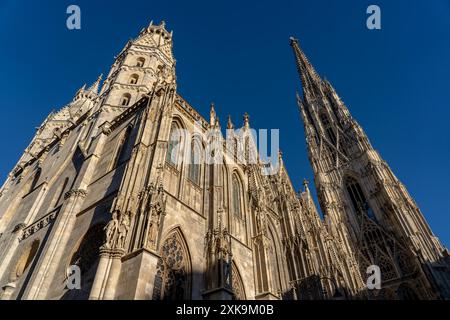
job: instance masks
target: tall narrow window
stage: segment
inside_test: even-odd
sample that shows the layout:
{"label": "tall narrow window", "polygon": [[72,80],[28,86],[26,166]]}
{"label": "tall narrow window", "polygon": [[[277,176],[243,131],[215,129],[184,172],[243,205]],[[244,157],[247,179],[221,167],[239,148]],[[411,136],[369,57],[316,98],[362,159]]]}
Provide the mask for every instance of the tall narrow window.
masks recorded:
{"label": "tall narrow window", "polygon": [[187,245],[180,231],[178,229],[173,231],[167,239],[162,244],[160,252],[160,257],[157,264],[156,274],[154,282],[155,284],[153,290],[153,300],[187,300],[191,298],[191,265],[189,257],[189,253]]}
{"label": "tall narrow window", "polygon": [[126,94],[123,94],[121,99],[120,101],[120,105],[123,106],[128,106],[130,102],[131,98],[131,95],[128,93],[124,93]]}
{"label": "tall narrow window", "polygon": [[239,179],[236,174],[234,174],[232,180],[232,194],[233,196],[232,200],[233,206],[233,213],[237,216],[241,218],[242,218],[242,195],[241,184]]}
{"label": "tall narrow window", "polygon": [[189,171],[188,175],[190,180],[196,184],[198,185],[200,184],[200,180],[201,156],[201,148],[198,141],[194,140],[193,139],[191,143],[190,156]]}
{"label": "tall narrow window", "polygon": [[329,120],[328,116],[324,113],[323,112],[320,116],[321,121],[324,128],[326,132],[328,137],[333,144],[334,145],[336,145],[337,139],[336,140],[336,135],[329,121]]}
{"label": "tall narrow window", "polygon": [[129,80],[129,84],[137,84],[139,77],[137,74],[132,74],[134,75],[131,75]]}
{"label": "tall narrow window", "polygon": [[360,213],[362,209],[369,217],[370,218],[374,220],[375,216],[367,201],[361,188],[359,184],[356,180],[352,178],[348,178],[346,184],[346,188],[352,203],[355,212]]}
{"label": "tall narrow window", "polygon": [[20,257],[15,270],[13,270],[12,279],[15,280],[21,277],[33,261],[38,251],[40,242],[39,239],[36,239],[26,248]]}
{"label": "tall narrow window", "polygon": [[182,136],[178,126],[176,122],[173,122],[171,126],[170,134],[169,138],[168,147],[166,158],[166,162],[174,166],[178,166],[178,160],[180,152],[181,144],[181,140]]}
{"label": "tall narrow window", "polygon": [[129,126],[122,135],[119,142],[115,155],[114,159],[112,163],[112,168],[116,167],[118,165],[123,161],[125,160],[126,156],[127,149],[132,128],[133,127]]}
{"label": "tall narrow window", "polygon": [[137,58],[136,66],[139,67],[143,67],[144,63],[145,63],[145,59],[142,57],[138,57],[140,58]]}
{"label": "tall narrow window", "polygon": [[62,199],[65,192],[65,190],[69,180],[70,179],[66,177],[64,181],[64,182],[60,188],[57,193],[57,197],[56,197],[52,206],[50,207],[52,208],[56,207],[60,201]]}
{"label": "tall narrow window", "polygon": [[37,184],[39,181],[41,174],[41,168],[38,168],[36,171],[36,172],[33,178],[32,182],[28,191],[29,192],[33,191],[36,188]]}

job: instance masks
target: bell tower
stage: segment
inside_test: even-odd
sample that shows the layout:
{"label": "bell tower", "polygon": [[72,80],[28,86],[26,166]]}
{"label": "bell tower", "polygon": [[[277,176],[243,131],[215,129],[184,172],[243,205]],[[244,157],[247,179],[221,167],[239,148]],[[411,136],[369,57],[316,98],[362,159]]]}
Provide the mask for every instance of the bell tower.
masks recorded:
{"label": "bell tower", "polygon": [[444,247],[434,235],[417,205],[387,164],[372,146],[366,134],[351,114],[330,83],[321,79],[299,46],[298,40],[291,38],[289,43],[293,49],[297,67],[302,83],[302,97],[297,93],[297,99],[303,121],[309,158],[313,169],[319,202],[324,215],[326,225],[348,254],[351,267],[363,291],[365,287],[366,270],[369,265],[380,266],[383,294],[394,294],[399,298],[436,298],[433,292],[444,292],[442,277],[434,266],[440,265],[444,258]]}
{"label": "bell tower", "polygon": [[100,110],[106,110],[102,114],[103,120],[109,121],[142,98],[143,96],[152,92],[156,83],[172,83],[175,79],[175,61],[172,51],[172,40],[173,32],[167,31],[165,22],[163,21],[158,25],[154,25],[152,20],[148,27],[142,29],[136,39],[130,39],[116,58],[113,64],[100,92],[99,98],[100,102],[98,106]]}

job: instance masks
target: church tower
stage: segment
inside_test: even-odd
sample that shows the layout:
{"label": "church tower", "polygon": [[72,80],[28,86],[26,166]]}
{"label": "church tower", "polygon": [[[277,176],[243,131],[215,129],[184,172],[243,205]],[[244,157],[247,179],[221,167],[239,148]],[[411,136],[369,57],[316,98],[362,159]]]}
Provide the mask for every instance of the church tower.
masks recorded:
{"label": "church tower", "polygon": [[173,32],[166,30],[164,20],[158,25],[154,25],[152,20],[148,27],[142,29],[136,39],[130,40],[116,57],[114,62],[100,92],[99,103],[98,108],[103,111],[99,124],[106,120],[110,120],[134,104],[145,95],[152,92],[157,82],[173,82],[175,79],[175,61],[172,51],[172,38]]}
{"label": "church tower", "polygon": [[[321,79],[300,48],[298,40],[291,38],[290,43],[293,49],[303,91],[302,98],[297,94],[298,105],[303,119],[309,159],[313,169],[319,202],[324,215],[326,225],[330,232],[339,242],[348,255],[350,267],[361,288],[361,292],[367,291],[370,296],[379,294],[387,298],[436,298],[448,296],[448,267],[445,262],[445,253],[444,248],[432,231],[417,205],[387,164],[373,147],[364,131],[351,114],[329,82]],[[367,275],[367,268],[371,265],[378,265],[381,271],[382,289],[373,293],[365,290]],[[440,296],[434,293],[440,291]]]}

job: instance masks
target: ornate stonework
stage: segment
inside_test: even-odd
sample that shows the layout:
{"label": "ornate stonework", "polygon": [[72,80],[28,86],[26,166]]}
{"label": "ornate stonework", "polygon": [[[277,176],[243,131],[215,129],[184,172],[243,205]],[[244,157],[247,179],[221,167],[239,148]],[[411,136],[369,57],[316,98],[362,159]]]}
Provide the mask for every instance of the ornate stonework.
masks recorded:
{"label": "ornate stonework", "polygon": [[[227,129],[240,129],[245,139],[244,146],[223,137],[213,104],[209,119],[203,118],[177,91],[172,35],[163,23],[155,26],[152,22],[119,52],[104,82],[100,76],[90,87],[82,86],[69,103],[47,117],[0,190],[0,299],[379,299],[442,298],[450,296],[449,289],[444,285],[448,275],[448,254],[431,231],[417,206],[387,165],[372,148],[363,130],[352,117],[329,83],[320,79],[300,49],[296,40],[292,42],[303,86],[303,97],[298,97],[320,205],[325,215],[321,220],[306,180],[300,193],[294,190],[280,151],[278,171],[266,174],[272,168],[259,161],[256,145],[250,137],[250,115],[244,114],[242,127],[227,120]],[[379,264],[383,274],[383,290],[369,293],[365,286],[365,268],[370,264]],[[82,274],[82,290],[69,290],[66,285],[67,269],[71,264],[80,267]],[[191,164],[189,159],[223,156],[222,162]],[[178,128],[189,134],[174,135]],[[212,151],[204,146],[212,144],[218,147]]]}

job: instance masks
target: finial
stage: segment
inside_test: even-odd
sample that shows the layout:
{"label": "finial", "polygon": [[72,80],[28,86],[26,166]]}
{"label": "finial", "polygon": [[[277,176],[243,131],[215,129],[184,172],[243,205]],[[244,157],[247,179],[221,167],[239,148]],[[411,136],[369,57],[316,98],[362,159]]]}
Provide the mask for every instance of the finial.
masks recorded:
{"label": "finial", "polygon": [[234,126],[231,119],[231,115],[228,115],[227,128],[228,129],[233,129],[234,127]]}
{"label": "finial", "polygon": [[249,126],[249,114],[246,112],[245,111],[243,118],[244,122],[244,126],[247,127]]}
{"label": "finial", "polygon": [[166,24],[164,20],[163,19],[160,23],[160,26],[164,28]]}
{"label": "finial", "polygon": [[210,109],[210,125],[213,126],[215,125],[216,121],[216,117],[215,106],[213,102],[211,102]]}
{"label": "finial", "polygon": [[149,26],[149,27],[153,25],[153,20],[151,20]]}
{"label": "finial", "polygon": [[295,38],[291,36],[289,39],[290,41],[291,46],[293,43],[298,43],[298,39]]}
{"label": "finial", "polygon": [[308,188],[309,181],[305,178],[303,180],[303,186],[306,188],[304,189]]}
{"label": "finial", "polygon": [[282,156],[283,154],[280,148],[278,151],[278,164],[281,165],[282,163]]}

